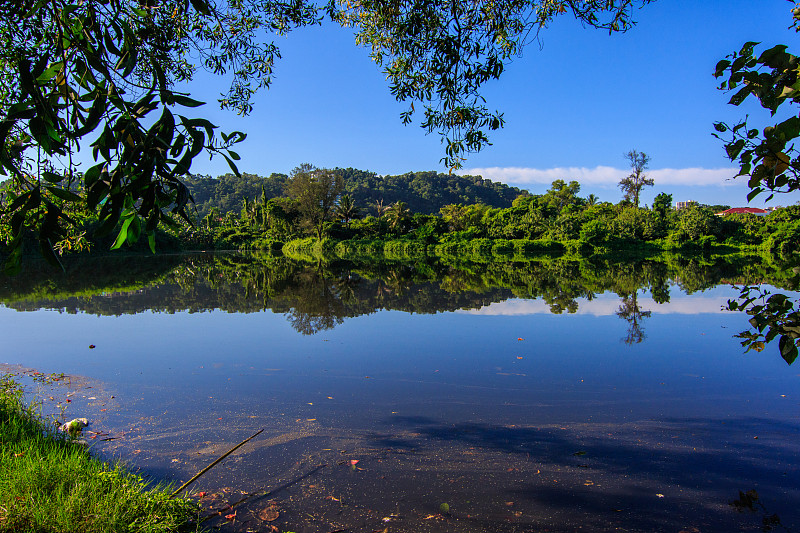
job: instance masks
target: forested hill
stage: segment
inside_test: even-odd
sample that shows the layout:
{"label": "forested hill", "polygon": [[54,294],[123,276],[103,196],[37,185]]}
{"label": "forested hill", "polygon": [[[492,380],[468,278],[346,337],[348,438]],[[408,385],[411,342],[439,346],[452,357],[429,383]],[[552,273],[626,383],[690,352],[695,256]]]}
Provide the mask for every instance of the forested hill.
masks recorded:
{"label": "forested hill", "polygon": [[[357,206],[374,215],[375,202],[380,201],[387,206],[398,201],[404,201],[412,212],[423,213],[437,213],[441,207],[450,204],[470,204],[481,203],[494,207],[510,207],[513,200],[520,195],[528,195],[526,191],[476,176],[461,176],[444,174],[433,171],[407,173],[395,176],[380,176],[373,172],[349,168],[335,170],[345,178],[345,193],[352,196]],[[261,196],[263,190],[268,198],[282,196],[284,184],[288,178],[285,174],[271,174],[268,178],[243,172],[240,178],[228,173],[217,178],[197,176],[185,180],[194,198],[199,216],[204,217],[214,206],[222,213],[233,211],[238,213],[242,209],[244,198],[252,200]]]}

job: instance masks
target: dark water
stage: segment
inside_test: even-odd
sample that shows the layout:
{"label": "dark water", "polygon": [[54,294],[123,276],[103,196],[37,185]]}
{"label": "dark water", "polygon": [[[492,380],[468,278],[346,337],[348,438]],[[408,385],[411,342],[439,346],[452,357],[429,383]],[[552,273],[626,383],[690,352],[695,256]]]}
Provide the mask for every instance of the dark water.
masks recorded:
{"label": "dark water", "polygon": [[[245,531],[480,531],[758,531],[767,523],[776,528],[800,529],[800,370],[786,364],[773,349],[745,354],[733,334],[747,327],[746,316],[720,309],[738,292],[723,283],[765,273],[752,265],[686,264],[591,265],[566,262],[495,265],[298,265],[293,262],[197,257],[175,259],[160,266],[131,267],[133,280],[113,281],[80,265],[88,280],[35,278],[4,287],[2,363],[88,378],[38,388],[49,412],[90,417],[94,449],[121,458],[149,475],[181,482],[259,428],[265,431],[197,481],[192,489],[205,492],[204,505],[223,512],[208,524],[219,524],[235,512],[225,529]],[[759,498],[742,511],[731,503],[752,489]]]}

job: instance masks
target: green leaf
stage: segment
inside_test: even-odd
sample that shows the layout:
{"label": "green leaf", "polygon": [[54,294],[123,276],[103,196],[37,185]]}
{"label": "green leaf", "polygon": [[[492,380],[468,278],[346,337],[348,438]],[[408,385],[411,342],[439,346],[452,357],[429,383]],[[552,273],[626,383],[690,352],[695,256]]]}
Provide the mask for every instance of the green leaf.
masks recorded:
{"label": "green leaf", "polygon": [[795,361],[798,356],[798,348],[794,341],[790,337],[786,335],[781,335],[779,342],[779,347],[781,354],[782,358],[790,365]]}
{"label": "green leaf", "polygon": [[141,220],[138,216],[134,214],[131,218],[131,223],[129,224],[126,241],[129,246],[137,242],[140,236],[141,232]]}
{"label": "green leaf", "polygon": [[198,107],[205,105],[205,102],[195,100],[186,96],[173,93],[172,98],[174,102],[182,106],[191,108]]}
{"label": "green leaf", "polygon": [[240,178],[241,176],[240,172],[239,172],[238,168],[232,160],[224,154],[223,155],[229,166],[235,175]]}
{"label": "green leaf", "polygon": [[50,183],[58,183],[63,180],[64,176],[63,174],[60,174],[49,171],[45,171],[41,174],[44,180]]}
{"label": "green leaf", "polygon": [[202,15],[210,15],[211,11],[208,3],[204,0],[190,0],[192,6],[196,11]]}
{"label": "green leaf", "polygon": [[124,221],[119,233],[114,243],[111,248],[111,250],[119,249],[127,240],[128,230],[132,219],[129,218]]}
{"label": "green leaf", "polygon": [[78,195],[68,190],[57,187],[49,186],[44,187],[57,197],[70,202],[80,202],[84,199]]}
{"label": "green leaf", "polygon": [[37,83],[43,84],[52,79],[59,72],[63,70],[64,62],[57,62],[52,64],[40,75],[36,79]]}
{"label": "green leaf", "polygon": [[58,257],[55,253],[48,239],[40,239],[39,243],[40,245],[40,250],[41,254],[46,261],[54,267],[58,267],[65,271],[63,265]]}

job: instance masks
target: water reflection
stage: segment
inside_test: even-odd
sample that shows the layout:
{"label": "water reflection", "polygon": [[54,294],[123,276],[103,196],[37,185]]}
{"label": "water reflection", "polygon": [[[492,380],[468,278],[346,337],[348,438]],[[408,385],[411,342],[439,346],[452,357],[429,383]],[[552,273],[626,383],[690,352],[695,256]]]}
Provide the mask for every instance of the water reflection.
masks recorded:
{"label": "water reflection", "polygon": [[651,317],[652,311],[646,310],[642,310],[638,304],[636,291],[632,294],[622,296],[622,300],[616,315],[628,323],[627,335],[621,340],[628,345],[641,343],[646,337],[643,327],[643,319]]}
{"label": "water reflection", "polygon": [[[70,396],[68,416],[83,416],[118,437],[93,449],[128,460],[150,475],[183,482],[232,446],[263,427],[264,433],[203,478],[201,489],[221,503],[241,490],[279,502],[279,530],[321,533],[344,529],[446,532],[593,531],[738,531],[760,526],[754,498],[742,500],[742,515],[728,505],[739,491],[757,487],[760,501],[788,525],[799,523],[800,497],[792,481],[798,476],[797,380],[778,357],[744,356],[733,334],[748,317],[721,311],[724,300],[737,292],[717,284],[752,281],[783,282],[779,270],[740,258],[723,262],[682,258],[626,263],[571,259],[484,264],[432,261],[302,263],[266,256],[235,254],[105,260],[101,271],[85,261],[68,266],[70,274],[3,281],[0,296],[6,306],[21,310],[58,309],[64,312],[17,313],[4,308],[4,354],[26,367],[92,376],[103,383]],[[239,508],[237,525],[250,530],[268,502],[254,497],[250,509]],[[436,516],[443,501],[451,506],[449,516]],[[72,390],[47,392],[60,400]],[[135,281],[110,274],[133,272]]]}
{"label": "water reflection", "polygon": [[478,308],[515,298],[541,300],[553,314],[573,314],[600,294],[615,293],[621,300],[615,314],[629,325],[622,341],[628,345],[640,344],[647,338],[644,325],[654,311],[642,308],[638,300],[639,292],[649,292],[656,306],[670,302],[670,291],[673,286],[689,294],[725,283],[771,282],[779,286],[782,272],[754,260],[738,257],[716,262],[696,258],[666,257],[663,261],[615,262],[560,258],[536,261],[482,264],[470,263],[449,264],[435,259],[414,263],[341,261],[310,264],[279,257],[254,254],[205,254],[161,257],[111,257],[98,260],[78,259],[69,264],[64,274],[44,269],[30,271],[25,277],[1,279],[0,300],[8,307],[22,311],[46,308],[64,312],[103,315],[135,314],[147,310],[171,313],[222,310],[241,314],[268,310],[285,315],[294,330],[306,336],[335,328],[347,319],[389,309],[425,314]]}

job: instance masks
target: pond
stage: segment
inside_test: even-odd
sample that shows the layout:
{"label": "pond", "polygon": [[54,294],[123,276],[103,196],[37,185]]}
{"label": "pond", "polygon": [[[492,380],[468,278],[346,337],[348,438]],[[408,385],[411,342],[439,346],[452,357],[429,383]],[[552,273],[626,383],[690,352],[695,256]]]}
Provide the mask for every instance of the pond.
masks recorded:
{"label": "pond", "polygon": [[362,263],[307,264],[241,255],[198,255],[80,262],[65,276],[32,275],[3,283],[1,314],[4,368],[75,376],[52,384],[32,384],[49,414],[91,418],[89,441],[103,457],[118,457],[147,475],[180,483],[259,429],[265,430],[191,485],[213,517],[207,524],[231,531],[357,532],[388,531],[752,531],[800,526],[800,375],[772,349],[745,354],[735,334],[748,326],[746,315],[721,310],[738,292],[725,282],[770,278],[759,264],[695,261],[595,264],[557,260],[522,264]]}

